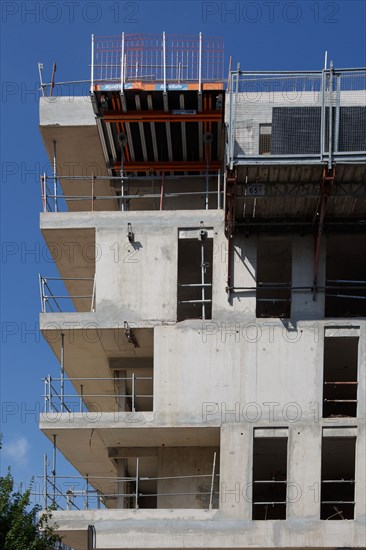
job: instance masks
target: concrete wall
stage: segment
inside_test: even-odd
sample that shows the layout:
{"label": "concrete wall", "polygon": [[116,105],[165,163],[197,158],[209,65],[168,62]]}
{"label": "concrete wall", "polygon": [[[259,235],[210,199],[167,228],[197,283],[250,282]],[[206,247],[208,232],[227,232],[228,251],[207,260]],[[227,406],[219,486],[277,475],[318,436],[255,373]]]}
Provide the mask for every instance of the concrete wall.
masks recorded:
{"label": "concrete wall", "polygon": [[[201,476],[209,476],[207,477],[189,477],[182,479],[166,479],[158,480],[157,487],[157,493],[163,495],[157,497],[157,508],[166,508],[189,509],[187,508],[205,509],[209,509],[210,495],[206,494],[211,490],[211,478],[213,467],[214,453],[216,453],[216,466],[215,471],[217,475],[219,471],[220,450],[219,447],[166,447],[158,449],[158,477]],[[213,503],[214,507],[218,507],[218,495],[213,495]],[[219,486],[216,476],[215,481],[214,491],[218,491]],[[183,493],[174,497],[173,493]]]}
{"label": "concrete wall", "polygon": [[[271,415],[277,420],[288,422],[291,416],[301,415],[309,420],[314,419],[314,402],[321,408],[322,396],[322,363],[323,359],[322,332],[323,323],[303,322],[293,324],[264,319],[255,321],[231,322],[205,321],[185,322],[175,326],[155,328],[154,397],[155,409],[160,419],[168,422],[187,421],[201,417],[207,422],[219,419],[223,422],[237,421],[242,417],[250,421],[257,419],[270,419]],[[272,411],[270,403],[277,403]]]}

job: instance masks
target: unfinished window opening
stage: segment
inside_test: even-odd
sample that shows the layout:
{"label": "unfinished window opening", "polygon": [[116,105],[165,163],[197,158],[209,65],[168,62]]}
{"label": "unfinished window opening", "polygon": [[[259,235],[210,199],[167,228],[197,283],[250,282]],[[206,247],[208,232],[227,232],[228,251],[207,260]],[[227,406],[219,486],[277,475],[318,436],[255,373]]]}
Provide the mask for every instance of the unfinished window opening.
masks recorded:
{"label": "unfinished window opening", "polygon": [[323,437],[322,447],[321,488],[321,520],[339,520],[354,519],[355,476],[355,448],[356,438],[352,437]]}
{"label": "unfinished window opening", "polygon": [[271,154],[272,131],[272,124],[259,124],[259,154],[262,155],[267,155]]}
{"label": "unfinished window opening", "polygon": [[286,519],[287,468],[287,438],[283,437],[276,437],[272,438],[264,437],[254,437],[253,462],[253,493],[252,520],[275,520]]}
{"label": "unfinished window opening", "polygon": [[113,370],[114,384],[114,410],[121,412],[144,412],[153,411],[153,358],[115,358],[110,360],[110,366]]}
{"label": "unfinished window opening", "polygon": [[326,337],[324,341],[323,411],[323,417],[357,417],[357,382],[358,360],[358,337]]}
{"label": "unfinished window opening", "polygon": [[274,317],[289,318],[291,315],[291,290],[292,268],[292,252],[291,239],[286,237],[280,237],[276,238],[259,238],[257,250],[257,281],[256,304],[256,317]]}
{"label": "unfinished window opening", "polygon": [[353,235],[327,235],[326,267],[326,279],[325,312],[325,317],[361,317],[366,315],[366,256],[362,253],[366,248],[366,235],[355,234]]}
{"label": "unfinished window opening", "polygon": [[177,318],[178,322],[188,319],[211,319],[212,307],[212,274],[213,252],[213,231],[205,228],[200,229],[186,230],[179,230],[178,249],[178,291]]}

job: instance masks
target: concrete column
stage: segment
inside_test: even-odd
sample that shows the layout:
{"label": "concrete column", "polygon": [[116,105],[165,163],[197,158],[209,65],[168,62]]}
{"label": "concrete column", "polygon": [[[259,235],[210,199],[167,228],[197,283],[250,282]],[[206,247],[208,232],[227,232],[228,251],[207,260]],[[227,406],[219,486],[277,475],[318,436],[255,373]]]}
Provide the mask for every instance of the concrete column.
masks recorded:
{"label": "concrete column", "polygon": [[[257,237],[246,237],[243,235],[236,235],[233,240],[232,277],[233,286],[238,287],[256,287],[256,271],[257,249]],[[255,291],[242,290],[244,291],[238,291],[233,294],[233,303],[234,309],[239,311],[251,317],[255,317],[256,303],[256,292]]]}
{"label": "concrete column", "polygon": [[[312,235],[301,236],[297,235],[293,235],[292,244],[292,286],[312,286],[314,275],[314,239]],[[291,307],[292,318],[309,319],[321,319],[324,315],[325,292],[318,292],[315,296],[314,301],[312,291],[306,291],[293,291]],[[318,273],[318,286],[324,286],[325,282],[325,261],[326,249],[325,236],[322,236]]]}
{"label": "concrete column", "polygon": [[226,518],[247,520],[252,518],[252,506],[251,502],[252,498],[252,426],[243,424],[231,424],[227,423],[222,425],[221,430],[221,441],[220,446],[221,450],[220,473],[220,509]]}
{"label": "concrete column", "polygon": [[366,522],[366,497],[364,488],[366,483],[366,435],[364,422],[358,428],[356,441],[355,488],[355,519],[361,522]]}
{"label": "concrete column", "polygon": [[318,520],[320,512],[321,450],[321,427],[319,422],[311,425],[292,425],[289,432],[287,478],[288,482],[287,489],[287,496],[288,500],[287,509],[287,517],[300,519],[304,518]]}

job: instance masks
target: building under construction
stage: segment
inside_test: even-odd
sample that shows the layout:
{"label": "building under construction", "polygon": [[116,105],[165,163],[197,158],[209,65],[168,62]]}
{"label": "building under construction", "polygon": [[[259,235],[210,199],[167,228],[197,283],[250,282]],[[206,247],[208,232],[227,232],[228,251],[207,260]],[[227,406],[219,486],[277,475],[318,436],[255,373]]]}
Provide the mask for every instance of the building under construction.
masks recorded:
{"label": "building under construction", "polygon": [[[53,519],[64,543],[75,550],[170,549],[326,549],[365,548],[365,455],[366,145],[366,69],[336,69],[332,64],[321,71],[248,73],[225,65],[223,41],[219,37],[163,35],[128,34],[92,38],[90,92],[79,97],[56,94],[57,82],[41,83],[40,129],[53,170],[41,177],[42,202],[41,229],[60,276],[40,275],[41,331],[61,365],[44,379],[44,409],[39,426],[53,444],[53,456],[45,457],[43,479],[44,508],[53,507]],[[58,455],[62,453],[78,473],[72,477],[59,476]]]}

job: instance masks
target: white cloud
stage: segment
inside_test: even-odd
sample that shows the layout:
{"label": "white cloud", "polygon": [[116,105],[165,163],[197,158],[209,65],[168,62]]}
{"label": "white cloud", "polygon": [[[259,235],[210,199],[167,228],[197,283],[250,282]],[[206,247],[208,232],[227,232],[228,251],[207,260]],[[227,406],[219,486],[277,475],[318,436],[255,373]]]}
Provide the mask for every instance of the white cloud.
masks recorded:
{"label": "white cloud", "polygon": [[[3,441],[3,446],[2,450],[4,457],[6,457],[11,461],[18,465],[22,465],[23,466],[27,464],[29,455],[30,447],[28,440],[24,437],[20,437],[12,441]],[[13,464],[9,464],[10,466]]]}

